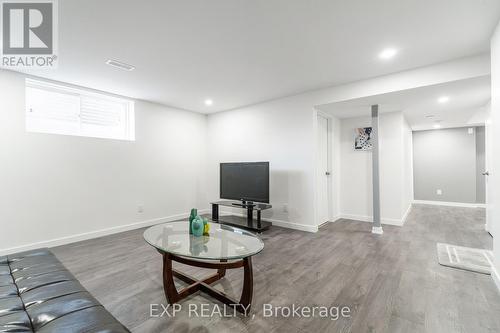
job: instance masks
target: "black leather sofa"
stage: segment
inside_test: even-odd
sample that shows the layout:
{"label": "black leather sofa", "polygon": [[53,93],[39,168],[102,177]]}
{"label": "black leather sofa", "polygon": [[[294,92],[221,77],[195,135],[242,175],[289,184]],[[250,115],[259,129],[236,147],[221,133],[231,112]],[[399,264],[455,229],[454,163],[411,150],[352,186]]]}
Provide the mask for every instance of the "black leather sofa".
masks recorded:
{"label": "black leather sofa", "polygon": [[41,249],[0,257],[0,332],[41,332],[62,333],[93,332],[120,333],[129,331],[108,312],[75,278],[49,250]]}

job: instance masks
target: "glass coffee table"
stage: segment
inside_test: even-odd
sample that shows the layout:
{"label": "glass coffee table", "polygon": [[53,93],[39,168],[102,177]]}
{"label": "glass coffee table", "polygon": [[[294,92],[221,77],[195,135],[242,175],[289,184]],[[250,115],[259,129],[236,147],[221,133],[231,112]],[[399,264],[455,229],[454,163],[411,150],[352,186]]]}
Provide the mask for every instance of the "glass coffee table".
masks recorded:
{"label": "glass coffee table", "polygon": [[[158,250],[163,257],[163,277],[164,291],[169,303],[173,304],[198,291],[204,292],[221,302],[233,307],[238,311],[245,314],[250,310],[253,293],[253,277],[251,257],[259,253],[264,247],[263,241],[257,236],[247,231],[233,227],[211,222],[209,236],[196,237],[189,234],[189,221],[183,221],[160,224],[149,228],[143,234],[145,241]],[[242,268],[244,269],[243,290],[239,301],[233,299],[210,285],[224,277],[227,269]],[[172,261],[192,266],[217,270],[217,272],[201,280],[195,278],[172,268]],[[186,282],[188,286],[178,291],[174,283],[174,277]]]}

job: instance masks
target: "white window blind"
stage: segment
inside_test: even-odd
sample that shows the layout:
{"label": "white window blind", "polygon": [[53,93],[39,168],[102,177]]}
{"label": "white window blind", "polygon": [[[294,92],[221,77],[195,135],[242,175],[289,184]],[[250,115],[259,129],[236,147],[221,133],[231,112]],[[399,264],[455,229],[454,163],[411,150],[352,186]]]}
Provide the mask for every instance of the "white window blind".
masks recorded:
{"label": "white window blind", "polygon": [[30,132],[36,132],[69,135],[125,140],[135,140],[134,105],[132,101],[97,93],[34,80],[26,79],[26,129]]}

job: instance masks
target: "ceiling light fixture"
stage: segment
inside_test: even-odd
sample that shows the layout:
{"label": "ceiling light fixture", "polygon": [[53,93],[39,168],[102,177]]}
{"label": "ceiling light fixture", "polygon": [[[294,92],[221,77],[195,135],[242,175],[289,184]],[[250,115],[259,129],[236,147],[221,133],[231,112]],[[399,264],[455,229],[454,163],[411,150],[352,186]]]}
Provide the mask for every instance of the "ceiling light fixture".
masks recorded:
{"label": "ceiling light fixture", "polygon": [[205,105],[209,106],[213,105],[213,101],[211,99],[207,99],[204,101]]}
{"label": "ceiling light fixture", "polygon": [[135,66],[121,62],[116,60],[108,59],[105,63],[110,66],[124,70],[129,71],[133,71],[135,68]]}
{"label": "ceiling light fixture", "polygon": [[433,126],[434,129],[438,129],[441,128],[441,124],[439,123],[435,123]]}
{"label": "ceiling light fixture", "polygon": [[398,53],[397,49],[391,48],[386,48],[388,49],[384,49],[380,54],[379,52],[379,58],[385,60],[391,59]]}
{"label": "ceiling light fixture", "polygon": [[438,103],[442,104],[446,103],[451,99],[447,96],[443,96],[439,98],[438,99]]}

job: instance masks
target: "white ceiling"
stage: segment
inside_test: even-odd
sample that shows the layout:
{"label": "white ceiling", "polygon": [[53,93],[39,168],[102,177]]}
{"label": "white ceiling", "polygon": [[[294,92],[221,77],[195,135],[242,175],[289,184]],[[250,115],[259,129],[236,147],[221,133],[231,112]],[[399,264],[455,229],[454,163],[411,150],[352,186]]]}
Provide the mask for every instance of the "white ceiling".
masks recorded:
{"label": "white ceiling", "polygon": [[[318,88],[377,76],[485,52],[489,49],[489,39],[496,23],[500,18],[500,1],[496,0],[296,0],[212,0],[171,1],[159,0],[136,1],[110,0],[59,0],[59,66],[57,70],[29,71],[35,75],[185,109],[207,113],[234,108]],[[127,72],[107,66],[104,62],[110,58],[137,66],[135,71]],[[400,49],[397,58],[382,62],[376,55],[387,46]],[[205,106],[203,102],[210,97],[214,102],[211,107]]]}
{"label": "white ceiling", "polygon": [[[373,96],[317,106],[318,109],[331,114],[339,118],[348,118],[370,115],[370,105],[379,104],[379,112],[384,113],[389,112],[402,111],[413,130],[421,130],[432,129],[435,123],[439,123],[442,128],[484,124],[485,119],[484,108],[491,98],[491,76],[485,76],[477,78],[395,92],[386,94]],[[444,96],[449,97],[449,102],[439,104],[438,99]],[[427,118],[430,114],[435,117]]]}

